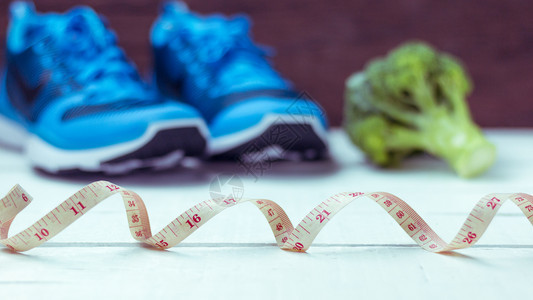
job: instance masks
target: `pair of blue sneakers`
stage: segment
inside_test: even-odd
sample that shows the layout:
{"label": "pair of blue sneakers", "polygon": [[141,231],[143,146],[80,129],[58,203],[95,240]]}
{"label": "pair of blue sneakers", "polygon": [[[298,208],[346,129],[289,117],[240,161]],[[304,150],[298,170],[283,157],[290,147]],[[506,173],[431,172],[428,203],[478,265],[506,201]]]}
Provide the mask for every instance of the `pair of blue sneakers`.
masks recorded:
{"label": "pair of blue sneakers", "polygon": [[33,166],[54,174],[74,170],[119,174],[142,168],[168,168],[176,165],[185,157],[209,157],[217,159],[237,159],[244,162],[265,159],[319,159],[327,155],[326,120],[323,111],[304,95],[295,93],[290,84],[272,69],[265,51],[255,45],[249,36],[249,23],[245,17],[201,16],[190,12],[183,2],[168,2],[153,26],[151,36],[154,60],[153,85],[145,83],[133,65],[117,45],[115,36],[107,26],[105,19],[86,6],[75,8],[65,13],[37,13],[31,2],[13,2],[10,7],[11,20],[8,28],[6,56],[0,87],[0,143],[24,150]]}

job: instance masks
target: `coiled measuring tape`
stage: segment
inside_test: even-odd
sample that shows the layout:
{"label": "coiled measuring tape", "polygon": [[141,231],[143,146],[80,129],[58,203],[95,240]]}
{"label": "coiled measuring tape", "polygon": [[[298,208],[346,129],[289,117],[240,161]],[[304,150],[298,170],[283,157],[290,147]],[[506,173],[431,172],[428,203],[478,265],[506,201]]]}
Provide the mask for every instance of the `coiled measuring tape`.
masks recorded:
{"label": "coiled measuring tape", "polygon": [[121,195],[125,206],[127,218],[131,234],[134,239],[160,249],[166,249],[177,245],[209,220],[228,207],[248,201],[258,207],[268,221],[279,247],[284,250],[303,252],[308,249],[319,232],[332,217],[344,207],[356,199],[367,198],[381,205],[387,212],[421,248],[431,252],[442,252],[470,247],[478,241],[503,203],[509,199],[518,206],[533,225],[533,196],[521,193],[511,194],[491,194],[484,197],[478,202],[453,240],[449,244],[443,241],[409,205],[394,195],[382,192],[368,193],[339,193],[316,206],[295,228],[282,208],[273,201],[262,199],[236,199],[208,200],[198,204],[186,211],[156,234],[152,236],[147,210],[141,198],[134,192],[105,181],[97,181],[85,187],[73,195],[27,229],[9,238],[8,233],[11,224],[16,215],[32,202],[32,197],[18,184],[2,200],[0,207],[0,243],[14,251],[25,251],[36,247],[49,240],[105,199],[116,193]]}

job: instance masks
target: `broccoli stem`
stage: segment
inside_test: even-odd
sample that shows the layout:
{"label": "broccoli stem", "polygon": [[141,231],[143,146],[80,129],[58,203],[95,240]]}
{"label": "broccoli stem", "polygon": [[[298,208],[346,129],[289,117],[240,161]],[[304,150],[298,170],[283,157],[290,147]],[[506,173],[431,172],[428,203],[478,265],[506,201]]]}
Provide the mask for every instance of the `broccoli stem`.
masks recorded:
{"label": "broccoli stem", "polygon": [[460,176],[468,178],[476,176],[487,170],[493,164],[496,154],[495,146],[486,140],[481,131],[471,120],[463,117],[455,117],[448,114],[445,109],[440,109],[435,111],[433,117],[425,119],[427,125],[421,128],[426,151],[447,161],[455,170]]}
{"label": "broccoli stem", "polygon": [[421,124],[419,114],[414,112],[409,112],[405,110],[405,108],[393,102],[393,103],[382,101],[375,99],[373,104],[377,108],[383,112],[384,114],[389,116],[405,124],[413,126],[420,126]]}
{"label": "broccoli stem", "polygon": [[450,115],[444,107],[439,107],[429,116],[423,119],[424,124],[422,124],[416,129],[410,129],[400,126],[394,126],[390,128],[391,131],[386,140],[387,145],[389,149],[400,150],[411,150],[415,149],[425,151],[435,156],[445,160],[460,176],[467,178],[475,177],[488,169],[493,163],[495,159],[496,153],[494,145],[487,141],[478,127],[469,119],[459,116]]}
{"label": "broccoli stem", "polygon": [[455,91],[447,90],[443,92],[447,98],[452,104],[452,111],[455,116],[460,119],[471,119],[471,116],[463,95],[459,92]]}
{"label": "broccoli stem", "polygon": [[424,113],[428,112],[434,109],[436,105],[435,102],[432,91],[429,90],[429,85],[424,78],[417,78],[413,83],[413,89],[414,93],[413,98],[418,104],[418,106],[421,110]]}
{"label": "broccoli stem", "polygon": [[390,132],[387,136],[387,144],[388,148],[396,150],[413,150],[413,148],[419,150],[424,150],[425,146],[421,132],[407,128],[402,126],[395,125],[390,127]]}

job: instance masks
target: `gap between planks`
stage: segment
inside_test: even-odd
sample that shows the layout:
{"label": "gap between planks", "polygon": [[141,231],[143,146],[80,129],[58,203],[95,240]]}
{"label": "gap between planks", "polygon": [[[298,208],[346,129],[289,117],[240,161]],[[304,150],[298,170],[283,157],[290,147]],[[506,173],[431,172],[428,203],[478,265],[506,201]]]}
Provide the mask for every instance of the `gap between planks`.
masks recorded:
{"label": "gap between planks", "polygon": [[[54,242],[50,242],[39,246],[39,248],[85,248],[96,247],[110,248],[129,247],[150,247],[141,243],[129,242]],[[170,249],[179,248],[249,248],[272,247],[277,247],[277,244],[273,243],[184,243]],[[421,248],[416,244],[366,244],[344,243],[314,243],[311,248],[345,247],[348,248],[362,248],[366,247],[373,248]],[[514,249],[533,249],[533,244],[529,245],[507,244],[482,244],[469,247],[475,249],[490,249],[488,248],[503,249],[507,248]]]}

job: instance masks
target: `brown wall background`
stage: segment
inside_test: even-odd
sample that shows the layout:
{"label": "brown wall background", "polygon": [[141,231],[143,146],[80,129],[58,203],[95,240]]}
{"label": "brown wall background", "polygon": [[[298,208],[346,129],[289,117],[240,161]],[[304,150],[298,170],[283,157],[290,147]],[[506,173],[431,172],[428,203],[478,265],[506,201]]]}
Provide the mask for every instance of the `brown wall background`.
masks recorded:
{"label": "brown wall background", "polygon": [[[460,57],[470,71],[475,83],[475,89],[469,101],[475,120],[483,126],[533,126],[533,0],[438,1],[408,0],[402,1],[382,0],[204,0],[187,2],[191,8],[204,13],[214,12],[233,13],[244,12],[250,15],[254,21],[253,32],[256,41],[275,47],[278,51],[274,61],[276,68],[289,78],[301,89],[305,90],[325,108],[332,124],[340,125],[342,118],[343,87],[345,78],[355,71],[360,70],[368,59],[384,54],[391,48],[409,39],[421,39],[429,42],[438,48]],[[150,52],[148,42],[149,29],[158,11],[159,1],[147,0],[90,0],[82,1],[60,0],[36,0],[36,5],[39,11],[63,11],[74,5],[87,4],[106,16],[119,37],[120,43],[142,72],[148,72],[150,65]],[[0,0],[0,55],[4,52],[8,1]]]}

